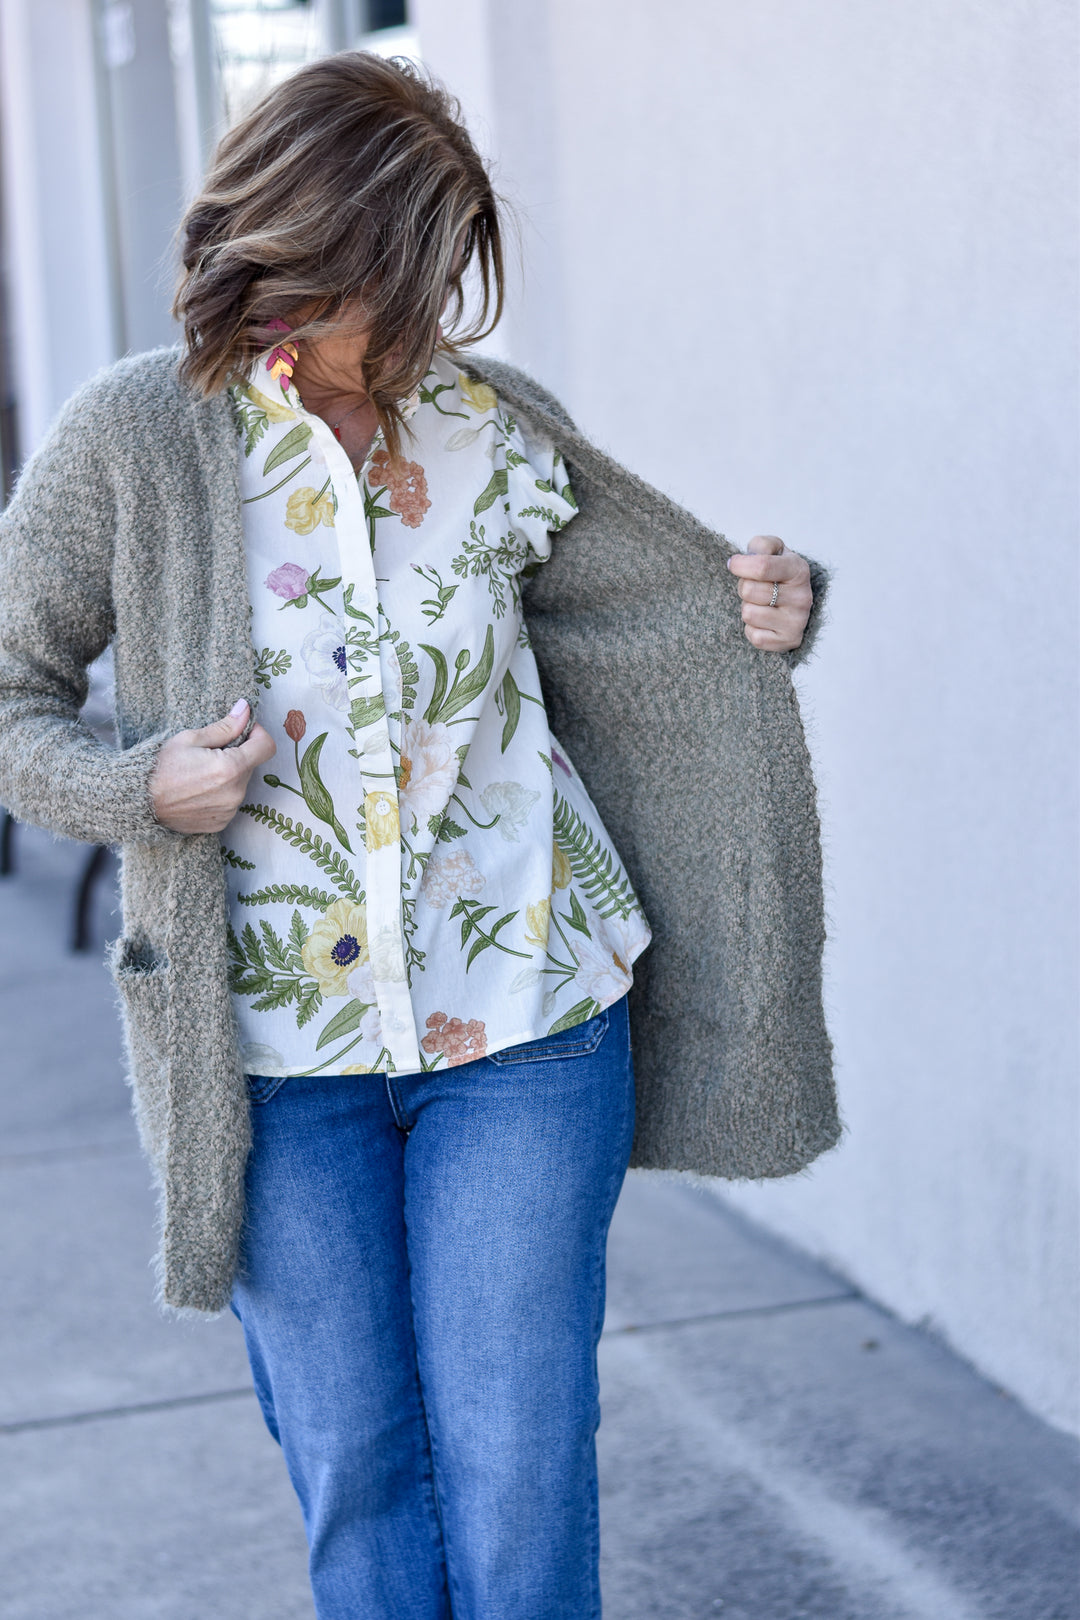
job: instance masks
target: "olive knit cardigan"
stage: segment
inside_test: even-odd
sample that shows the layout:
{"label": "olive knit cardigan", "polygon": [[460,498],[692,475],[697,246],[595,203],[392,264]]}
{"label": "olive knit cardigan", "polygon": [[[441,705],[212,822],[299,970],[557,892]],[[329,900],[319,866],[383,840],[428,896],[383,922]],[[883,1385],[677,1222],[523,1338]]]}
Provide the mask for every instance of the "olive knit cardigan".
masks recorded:
{"label": "olive knit cardigan", "polygon": [[[652,924],[655,942],[636,966],[630,1001],[639,1102],[634,1164],[734,1178],[782,1177],[803,1167],[840,1137],[821,996],[822,892],[814,788],[789,668],[792,658],[755,651],[744,637],[727,542],[588,443],[549,394],[514,369],[479,358],[469,364],[534,431],[553,440],[567,460],[580,511],[526,591],[526,609],[554,735],[563,742],[586,783]],[[240,696],[257,705],[248,605],[234,587],[245,575],[235,429],[226,395],[203,400],[179,383],[176,349],[128,358],[97,377],[72,399],[24,473],[0,526],[0,801],[16,815],[75,838],[122,846],[123,933],[110,952],[125,1024],[136,1115],[161,1195],[161,1295],[168,1306],[214,1312],[227,1304],[239,1250],[250,1117],[227,981],[225,885],[218,836],[176,834],[155,822],[146,784],[163,739],[219,718]],[[119,750],[107,749],[80,720],[87,665],[113,642]],[[825,577],[814,569],[815,609],[801,658],[816,628]]]}

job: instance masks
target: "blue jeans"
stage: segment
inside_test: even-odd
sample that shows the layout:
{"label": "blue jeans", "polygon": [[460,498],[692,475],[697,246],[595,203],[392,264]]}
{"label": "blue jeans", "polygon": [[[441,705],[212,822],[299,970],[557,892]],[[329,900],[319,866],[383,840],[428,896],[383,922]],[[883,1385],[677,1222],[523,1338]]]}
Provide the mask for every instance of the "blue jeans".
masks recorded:
{"label": "blue jeans", "polygon": [[600,1614],[595,1433],[599,1418],[596,1348],[603,1320],[606,1236],[629,1156],[633,1127],[633,1081],[625,998],[584,1025],[453,1068],[413,1076],[249,1077],[254,1131],[240,1277],[234,1295],[265,1420],[281,1447],[303,1510],[318,1620],[587,1620]]}

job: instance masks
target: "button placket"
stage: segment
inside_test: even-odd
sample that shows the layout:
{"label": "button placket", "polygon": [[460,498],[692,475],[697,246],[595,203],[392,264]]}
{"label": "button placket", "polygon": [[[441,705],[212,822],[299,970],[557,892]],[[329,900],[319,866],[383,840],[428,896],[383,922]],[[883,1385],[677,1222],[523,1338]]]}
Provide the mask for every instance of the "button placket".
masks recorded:
{"label": "button placket", "polygon": [[[344,585],[353,579],[371,608],[378,639],[378,658],[368,661],[372,676],[376,677],[383,710],[355,738],[365,830],[366,864],[365,880],[368,945],[384,1046],[396,1070],[416,1071],[422,1068],[408,983],[402,917],[400,821],[394,758],[385,701],[387,686],[383,660],[384,628],[377,604],[377,584],[361,494],[349,458],[321,418],[308,417],[331,475],[338,502],[336,525]],[[360,693],[373,699],[377,694],[361,686]]]}

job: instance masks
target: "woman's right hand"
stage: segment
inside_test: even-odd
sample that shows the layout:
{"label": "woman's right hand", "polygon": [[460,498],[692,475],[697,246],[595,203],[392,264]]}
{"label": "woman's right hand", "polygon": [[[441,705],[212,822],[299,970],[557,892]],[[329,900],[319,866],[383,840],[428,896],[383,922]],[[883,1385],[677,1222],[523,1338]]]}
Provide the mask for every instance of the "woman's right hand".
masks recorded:
{"label": "woman's right hand", "polygon": [[185,834],[221,832],[233,818],[244,799],[250,775],[257,765],[267,762],[276,753],[276,745],[264,728],[256,724],[243,744],[229,747],[242,732],[248,717],[248,704],[241,699],[225,718],[204,727],[178,733],[163,743],[150,776],[149,789],[156,819],[166,827]]}

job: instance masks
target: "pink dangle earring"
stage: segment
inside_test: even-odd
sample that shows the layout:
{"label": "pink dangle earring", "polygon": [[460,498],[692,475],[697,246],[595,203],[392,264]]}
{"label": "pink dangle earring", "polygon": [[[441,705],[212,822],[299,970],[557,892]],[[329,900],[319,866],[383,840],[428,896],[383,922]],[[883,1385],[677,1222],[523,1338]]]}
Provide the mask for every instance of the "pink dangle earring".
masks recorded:
{"label": "pink dangle earring", "polygon": [[[298,348],[293,342],[282,342],[271,351],[266,363],[266,368],[274,380],[280,381],[282,392],[287,394],[290,380],[293,374],[298,357]],[[276,332],[289,333],[292,329],[281,319],[274,319],[268,323],[268,329]]]}

